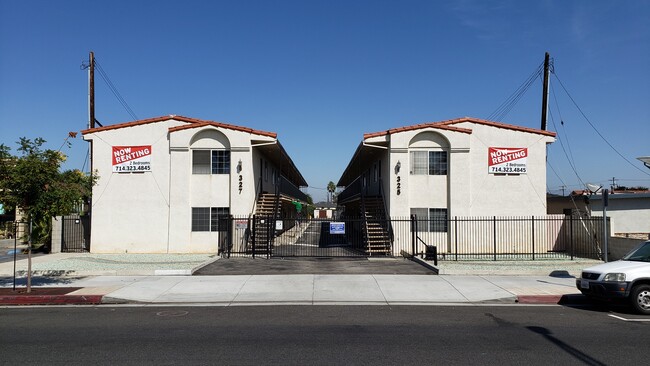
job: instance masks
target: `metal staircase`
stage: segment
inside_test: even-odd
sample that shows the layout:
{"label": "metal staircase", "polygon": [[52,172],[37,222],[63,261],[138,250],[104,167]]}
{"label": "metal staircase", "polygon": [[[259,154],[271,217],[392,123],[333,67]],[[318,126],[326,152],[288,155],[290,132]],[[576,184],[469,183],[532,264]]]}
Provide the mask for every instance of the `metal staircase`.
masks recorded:
{"label": "metal staircase", "polygon": [[371,256],[387,256],[391,255],[391,239],[390,224],[386,217],[384,202],[381,196],[367,196],[362,199],[363,233],[364,237],[366,255]]}
{"label": "metal staircase", "polygon": [[272,250],[272,244],[275,228],[274,226],[275,220],[274,218],[279,210],[279,201],[277,195],[272,193],[263,193],[259,195],[253,219],[253,223],[252,240],[249,249],[250,253],[256,255],[271,255],[270,250]]}

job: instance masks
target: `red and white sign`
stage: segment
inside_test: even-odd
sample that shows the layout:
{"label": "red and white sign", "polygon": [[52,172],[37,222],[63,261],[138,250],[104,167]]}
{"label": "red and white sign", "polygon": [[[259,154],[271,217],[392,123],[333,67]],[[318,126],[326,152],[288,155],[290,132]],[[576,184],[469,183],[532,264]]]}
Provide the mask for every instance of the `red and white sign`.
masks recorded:
{"label": "red and white sign", "polygon": [[527,159],[528,153],[527,148],[506,148],[488,147],[488,174],[497,174],[501,173],[508,174],[527,174]]}
{"label": "red and white sign", "polygon": [[151,151],[152,153],[151,145],[146,145],[142,146],[112,146],[112,160],[113,172],[142,172],[151,171]]}

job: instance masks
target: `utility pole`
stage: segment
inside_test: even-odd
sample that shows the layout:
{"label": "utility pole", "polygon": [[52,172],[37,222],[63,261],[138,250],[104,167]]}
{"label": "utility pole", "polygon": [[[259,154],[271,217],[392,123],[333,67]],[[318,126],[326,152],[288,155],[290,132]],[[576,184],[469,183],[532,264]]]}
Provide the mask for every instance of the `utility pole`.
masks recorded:
{"label": "utility pole", "polygon": [[543,91],[542,105],[541,126],[541,130],[546,130],[547,124],[548,99],[549,91],[549,83],[550,61],[550,56],[548,52],[545,53],[544,68]]}
{"label": "utility pole", "polygon": [[94,102],[95,98],[94,87],[94,68],[95,64],[94,57],[94,52],[91,51],[89,57],[89,121],[88,128],[95,128],[95,107]]}
{"label": "utility pole", "polygon": [[[94,52],[90,50],[89,59],[89,119],[88,128],[90,129],[95,128],[95,102],[94,79],[94,69],[95,67]],[[92,209],[93,171],[93,142],[91,139],[89,142],[89,150],[88,154],[89,158],[89,175],[91,184],[90,189],[90,196],[88,200],[88,216],[92,218]]]}
{"label": "utility pole", "polygon": [[611,185],[612,192],[616,187],[616,178],[614,177],[612,177],[612,187]]}

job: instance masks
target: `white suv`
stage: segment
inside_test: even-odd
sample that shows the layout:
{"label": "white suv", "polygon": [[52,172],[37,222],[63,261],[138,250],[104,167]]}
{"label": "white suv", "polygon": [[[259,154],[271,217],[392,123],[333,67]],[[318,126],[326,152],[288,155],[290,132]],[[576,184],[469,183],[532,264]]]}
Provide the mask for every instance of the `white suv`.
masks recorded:
{"label": "white suv", "polygon": [[620,260],[590,267],[583,270],[580,278],[576,280],[576,286],[587,297],[610,300],[615,299],[628,299],[635,310],[640,313],[650,315],[650,241],[646,241],[627,254]]}

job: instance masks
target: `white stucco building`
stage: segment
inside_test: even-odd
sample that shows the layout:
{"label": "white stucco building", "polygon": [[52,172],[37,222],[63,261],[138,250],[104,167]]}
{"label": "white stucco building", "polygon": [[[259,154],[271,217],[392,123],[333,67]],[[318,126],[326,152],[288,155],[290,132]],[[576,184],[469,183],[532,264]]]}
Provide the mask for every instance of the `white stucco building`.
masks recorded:
{"label": "white stucco building", "polygon": [[[386,131],[365,134],[354,155],[336,185],[346,188],[338,196],[338,203],[345,207],[345,214],[349,216],[406,218],[416,214],[419,219],[428,220],[426,231],[445,233],[447,229],[447,220],[452,217],[507,216],[546,216],[546,146],[555,141],[556,133],[473,118],[467,117],[446,121],[421,124],[391,129]],[[389,247],[387,238],[384,247]]]}
{"label": "white stucco building", "polygon": [[[623,191],[609,194],[607,209],[607,215],[611,220],[610,235],[614,235],[623,236],[631,234],[636,234],[640,237],[645,237],[650,239],[650,193],[628,192]],[[603,209],[603,199],[602,194],[598,194],[589,196],[589,207],[592,216],[598,216],[602,217]]]}
{"label": "white stucco building", "polygon": [[289,214],[292,200],[303,201],[307,197],[298,189],[307,183],[278,140],[276,134],[223,123],[171,115],[81,131],[85,139],[91,143],[92,167],[98,174],[98,184],[93,187],[92,208],[91,253],[217,253],[225,228],[220,218],[230,215],[241,217],[249,216],[259,210],[258,202],[265,193],[282,197],[277,210]]}
{"label": "white stucco building", "polygon": [[381,193],[390,217],[409,216],[416,209],[424,208],[445,210],[445,216],[546,215],[546,145],[555,141],[556,133],[466,117],[458,119],[403,127],[381,132],[366,134],[337,184],[346,188],[339,196],[339,203],[350,203],[361,194],[374,195]]}

